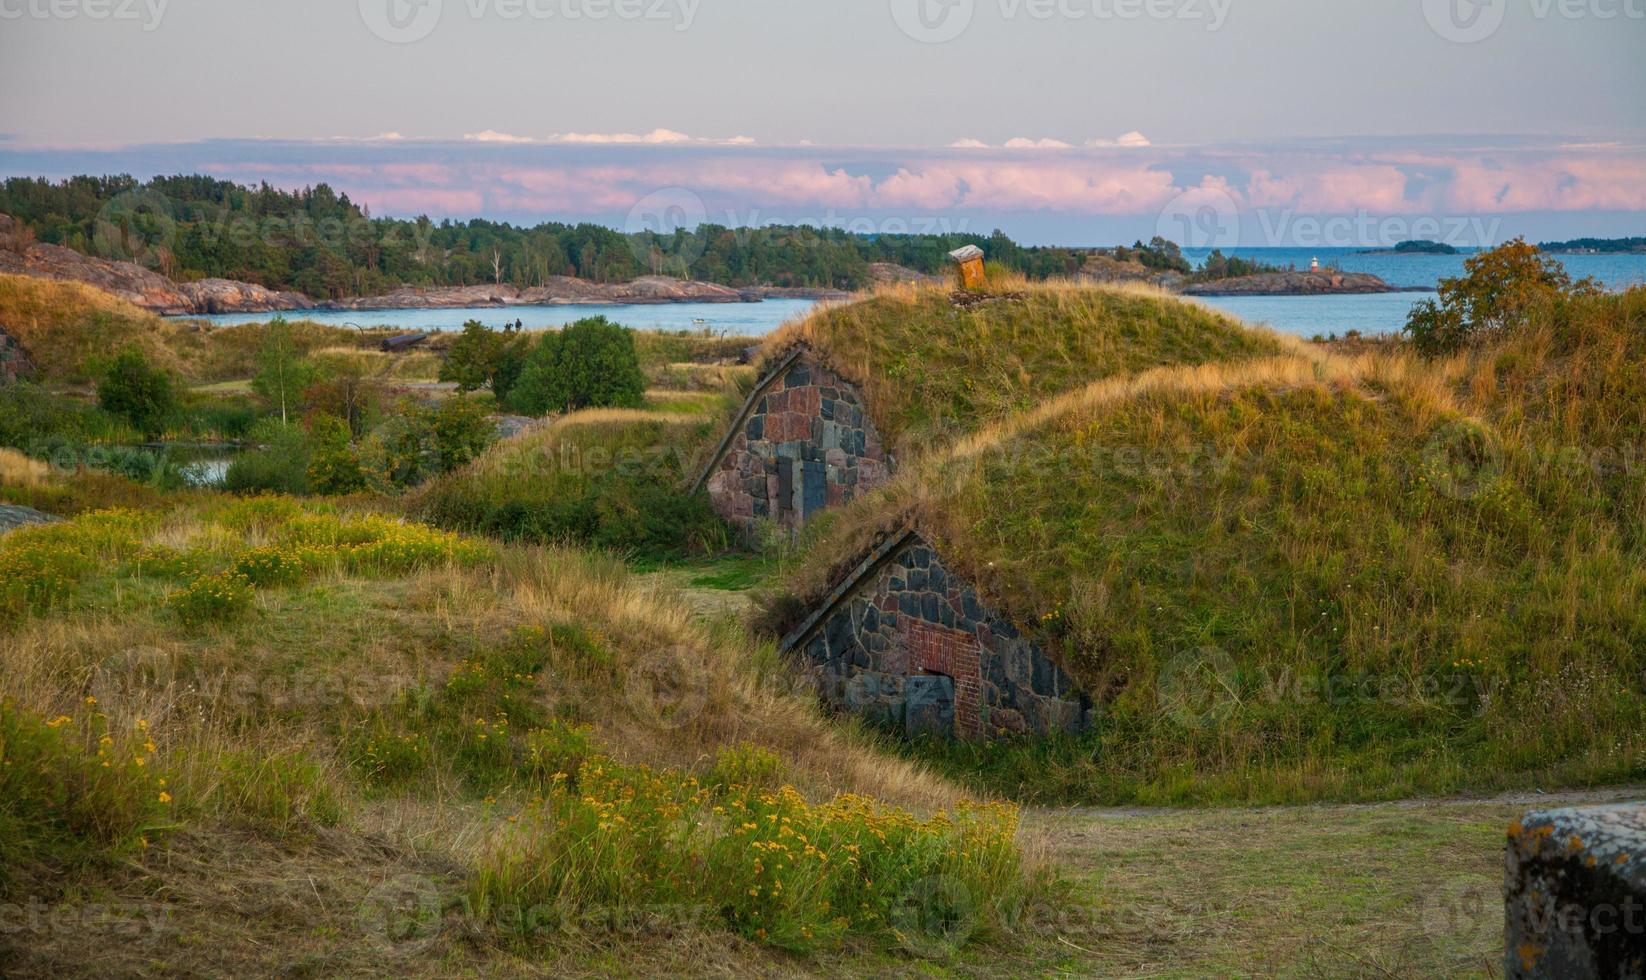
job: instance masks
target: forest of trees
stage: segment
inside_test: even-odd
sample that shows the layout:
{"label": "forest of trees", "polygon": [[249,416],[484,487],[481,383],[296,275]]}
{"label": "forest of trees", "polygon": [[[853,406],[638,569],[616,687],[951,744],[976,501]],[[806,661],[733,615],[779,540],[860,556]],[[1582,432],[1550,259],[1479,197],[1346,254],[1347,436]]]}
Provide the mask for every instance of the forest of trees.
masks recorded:
{"label": "forest of trees", "polygon": [[841,229],[783,226],[737,229],[707,223],[690,232],[628,234],[596,224],[543,223],[529,228],[480,219],[465,221],[379,218],[324,184],[292,193],[263,184],[251,187],[200,175],[157,177],[145,183],[124,175],[53,180],[14,177],[0,184],[0,213],[11,214],[40,240],[103,257],[134,260],[181,281],[212,277],[236,279],[325,299],[383,293],[399,285],[448,286],[498,282],[526,288],[558,274],[602,282],[623,281],[645,274],[662,274],[740,287],[755,285],[856,288],[869,283],[868,264],[887,261],[932,274],[944,268],[946,253],[968,243],[981,246],[992,261],[1039,279],[1078,270],[1085,250],[1021,246],[1003,234],[856,234]]}

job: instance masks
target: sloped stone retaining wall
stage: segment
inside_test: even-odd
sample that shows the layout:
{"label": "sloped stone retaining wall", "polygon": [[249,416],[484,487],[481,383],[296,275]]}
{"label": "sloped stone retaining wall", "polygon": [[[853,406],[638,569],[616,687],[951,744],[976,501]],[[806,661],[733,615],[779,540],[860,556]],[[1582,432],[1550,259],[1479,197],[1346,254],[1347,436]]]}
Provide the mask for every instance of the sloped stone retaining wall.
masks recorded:
{"label": "sloped stone retaining wall", "polygon": [[1076,689],[1072,679],[1009,621],[984,605],[969,584],[949,572],[936,551],[916,535],[908,535],[820,616],[793,635],[785,645],[798,652],[825,700],[911,734],[950,734],[964,738],[990,738],[1019,733],[1046,733],[1084,730],[1090,723],[1090,701]]}
{"label": "sloped stone retaining wall", "polygon": [[890,461],[856,388],[809,354],[791,358],[763,380],[705,480],[712,504],[723,518],[748,535],[764,519],[793,531],[811,515],[846,502],[885,483],[891,472]]}

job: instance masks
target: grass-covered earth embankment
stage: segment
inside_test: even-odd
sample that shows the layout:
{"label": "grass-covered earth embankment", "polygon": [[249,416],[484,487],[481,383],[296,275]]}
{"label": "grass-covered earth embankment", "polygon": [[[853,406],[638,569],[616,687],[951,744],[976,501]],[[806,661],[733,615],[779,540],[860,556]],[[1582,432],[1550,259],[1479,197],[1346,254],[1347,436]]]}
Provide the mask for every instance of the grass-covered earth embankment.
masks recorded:
{"label": "grass-covered earth embankment", "polygon": [[1142,287],[1088,287],[996,276],[985,292],[957,295],[929,284],[886,287],[857,302],[827,306],[771,335],[761,349],[766,361],[803,342],[811,347],[839,374],[863,388],[868,411],[890,449],[902,455],[937,446],[1101,378],[1120,376],[1163,365],[1198,364],[1281,353],[1292,343],[1274,334],[1248,327],[1225,316]]}
{"label": "grass-covered earth embankment", "polygon": [[818,597],[879,532],[910,524],[1072,670],[1102,707],[1094,734],[1069,743],[941,749],[955,774],[1007,792],[1056,801],[1255,802],[1393,797],[1541,783],[1576,784],[1634,779],[1646,768],[1646,602],[1639,470],[1627,462],[1637,442],[1639,385],[1627,368],[1646,348],[1639,293],[1579,300],[1512,342],[1435,365],[1402,355],[1292,357],[1147,372],[1055,399],[961,443],[843,512],[789,584],[800,597]]}

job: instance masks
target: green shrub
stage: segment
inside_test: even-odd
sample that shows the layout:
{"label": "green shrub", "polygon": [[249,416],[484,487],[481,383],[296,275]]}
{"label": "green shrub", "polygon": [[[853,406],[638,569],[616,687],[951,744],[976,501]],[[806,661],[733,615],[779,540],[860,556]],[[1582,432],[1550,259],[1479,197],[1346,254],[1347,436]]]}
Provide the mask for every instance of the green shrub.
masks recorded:
{"label": "green shrub", "polygon": [[783,778],[783,765],[781,757],[774,752],[756,744],[746,742],[723,748],[718,752],[715,763],[705,778],[704,784],[712,789],[726,790],[738,787],[762,790],[775,788]]}
{"label": "green shrub", "polygon": [[253,427],[249,439],[259,447],[237,455],[230,464],[223,481],[224,489],[239,493],[258,492],[303,495],[309,492],[308,471],[311,451],[307,433],[299,426],[282,424],[277,420],[266,420]]}
{"label": "green shrub", "polygon": [[307,471],[309,491],[319,494],[341,495],[356,492],[365,488],[368,483],[360,462],[350,445],[350,432],[346,422],[331,415],[318,414],[308,418],[307,425],[310,450]]}
{"label": "green shrub", "polygon": [[510,395],[514,407],[527,414],[540,415],[550,412],[567,412],[589,407],[638,407],[642,404],[646,381],[639,365],[632,331],[598,316],[577,321],[559,331],[545,334],[529,354]]}
{"label": "green shrub", "polygon": [[228,622],[240,617],[251,608],[253,597],[252,583],[243,575],[233,571],[214,575],[204,575],[196,578],[183,588],[171,594],[167,601],[183,622],[192,625]]}
{"label": "green shrub", "polygon": [[[90,443],[133,441],[139,436],[123,420],[74,399],[52,393],[32,383],[0,386],[0,445],[21,450],[40,458],[52,459],[64,449],[76,450]],[[67,459],[76,459],[72,452]]]}
{"label": "green shrub", "polygon": [[155,438],[162,434],[178,411],[178,396],[171,376],[162,369],[152,366],[146,356],[136,349],[126,349],[113,357],[97,389],[98,404],[103,410],[126,420],[147,438]]}
{"label": "green shrub", "polygon": [[1465,276],[1441,279],[1438,287],[1439,301],[1425,300],[1415,306],[1404,329],[1418,351],[1434,357],[1455,352],[1482,337],[1497,335],[1525,321],[1536,310],[1575,295],[1594,295],[1601,287],[1592,279],[1574,281],[1559,261],[1519,238],[1465,260]]}
{"label": "green shrub", "polygon": [[416,486],[430,478],[459,469],[480,455],[497,438],[497,429],[485,397],[453,397],[444,399],[434,407],[409,402],[403,403],[393,417],[376,431],[360,449],[367,466],[386,490]]}

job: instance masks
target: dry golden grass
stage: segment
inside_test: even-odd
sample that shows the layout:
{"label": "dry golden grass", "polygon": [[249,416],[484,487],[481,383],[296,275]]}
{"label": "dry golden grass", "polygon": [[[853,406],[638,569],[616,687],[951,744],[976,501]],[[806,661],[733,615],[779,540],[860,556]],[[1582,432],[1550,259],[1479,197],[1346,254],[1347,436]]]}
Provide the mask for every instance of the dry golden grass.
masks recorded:
{"label": "dry golden grass", "polygon": [[21,343],[45,380],[83,381],[88,378],[85,367],[89,358],[108,356],[123,347],[134,346],[168,369],[179,370],[183,364],[170,345],[184,328],[103,291],[84,284],[26,276],[0,275],[0,324]]}
{"label": "dry golden grass", "polygon": [[44,484],[47,480],[50,468],[44,463],[11,449],[0,447],[0,485],[27,488],[35,488]]}

